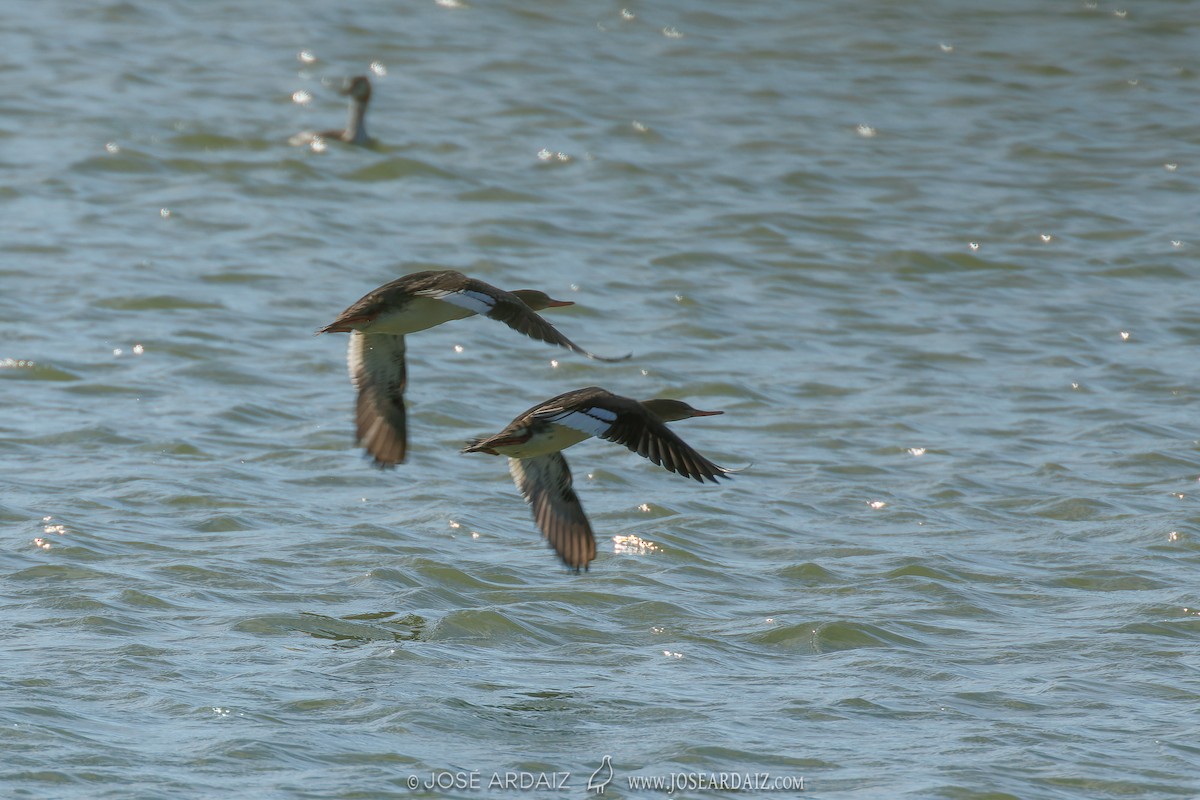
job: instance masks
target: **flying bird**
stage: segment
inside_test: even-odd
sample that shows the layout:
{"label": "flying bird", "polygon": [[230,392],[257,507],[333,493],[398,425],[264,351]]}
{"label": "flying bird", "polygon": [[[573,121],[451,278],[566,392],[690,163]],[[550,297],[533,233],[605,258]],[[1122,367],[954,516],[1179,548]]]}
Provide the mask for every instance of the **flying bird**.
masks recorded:
{"label": "flying bird", "polygon": [[716,483],[733,472],[704,458],[667,427],[665,423],[694,417],[720,415],[722,411],[701,411],[679,400],[660,398],[638,402],[594,386],[561,394],[524,412],[497,434],[472,441],[462,452],[506,455],[514,482],[531,507],[536,524],[564,563],[575,570],[586,569],[596,554],[595,537],[574,489],[570,470],[561,451],[593,436],[616,442],[672,472],[699,481]]}
{"label": "flying bird", "polygon": [[379,467],[389,467],[404,462],[407,450],[406,414],[404,394],[406,387],[406,335],[478,314],[494,319],[533,339],[566,348],[590,358],[606,361],[619,361],[630,357],[606,358],[592,354],[572,342],[536,312],[546,309],[569,306],[574,302],[555,300],[540,290],[506,291],[454,271],[422,271],[402,277],[375,289],[343,311],[334,321],[316,333],[349,332],[348,362],[351,381],[357,389],[356,438]]}

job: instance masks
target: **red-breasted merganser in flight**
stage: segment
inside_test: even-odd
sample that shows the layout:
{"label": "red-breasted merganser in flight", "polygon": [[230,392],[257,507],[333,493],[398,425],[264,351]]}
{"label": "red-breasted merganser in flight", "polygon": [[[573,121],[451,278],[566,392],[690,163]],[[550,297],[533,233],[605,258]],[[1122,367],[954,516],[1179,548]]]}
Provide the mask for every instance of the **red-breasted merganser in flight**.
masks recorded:
{"label": "red-breasted merganser in flight", "polygon": [[700,411],[681,401],[661,398],[641,402],[614,394],[595,386],[562,394],[526,411],[495,435],[474,441],[462,451],[507,456],[513,480],[531,507],[536,523],[548,542],[567,566],[577,570],[586,569],[597,553],[593,532],[572,486],[571,472],[561,451],[593,436],[616,442],[681,476],[714,482],[732,472],[702,457],[663,423],[696,417],[718,415],[723,411]]}
{"label": "red-breasted merganser in flight", "polygon": [[449,270],[412,273],[375,289],[341,313],[334,322],[321,329],[317,333],[351,332],[348,355],[350,377],[358,392],[356,416],[357,440],[382,468],[404,462],[407,448],[405,403],[403,397],[406,386],[405,335],[480,313],[536,340],[564,347],[591,358],[606,361],[619,361],[630,357],[605,358],[589,353],[572,342],[535,312],[548,308],[571,306],[574,302],[555,300],[537,289],[508,292],[458,272]]}
{"label": "red-breasted merganser in flight", "polygon": [[351,98],[347,127],[343,130],[337,130],[317,132],[306,131],[292,136],[288,141],[294,145],[309,145],[316,139],[336,140],[355,145],[365,146],[372,142],[365,128],[365,117],[371,94],[371,85],[367,76],[355,76],[344,88],[339,90],[339,94],[345,95]]}

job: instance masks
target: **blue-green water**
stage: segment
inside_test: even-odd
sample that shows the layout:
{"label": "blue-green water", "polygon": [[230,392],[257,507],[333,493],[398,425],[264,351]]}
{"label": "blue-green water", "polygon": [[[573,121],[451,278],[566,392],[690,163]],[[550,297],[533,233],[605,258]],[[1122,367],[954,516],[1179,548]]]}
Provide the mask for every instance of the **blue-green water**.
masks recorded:
{"label": "blue-green water", "polygon": [[[609,754],[612,797],[663,796],[629,781],[677,776],[687,797],[732,796],[697,783],[719,773],[804,783],[806,796],[849,798],[1160,798],[1200,794],[1196,709],[1200,687],[1200,443],[1197,399],[1200,143],[1196,10],[1190,2],[884,3],[313,3],[50,2],[0,10],[5,79],[0,95],[0,204],[6,235],[0,262],[0,637],[0,787],[5,797],[67,798],[519,796],[542,773],[556,786],[534,794],[578,797]],[[410,463],[390,473],[373,470],[355,449],[344,337],[311,334],[370,288],[410,271],[443,267],[577,301],[553,320],[584,348],[634,359],[606,365],[533,343],[488,320],[464,320],[409,341]],[[592,383],[638,398],[668,394],[726,414],[674,426],[702,454],[745,471],[719,487],[691,484],[607,442],[584,442],[568,454],[601,551],[589,574],[569,574],[544,546],[500,459],[456,452],[539,400]],[[288,147],[290,134],[343,122],[342,78],[372,74],[374,149]]]}

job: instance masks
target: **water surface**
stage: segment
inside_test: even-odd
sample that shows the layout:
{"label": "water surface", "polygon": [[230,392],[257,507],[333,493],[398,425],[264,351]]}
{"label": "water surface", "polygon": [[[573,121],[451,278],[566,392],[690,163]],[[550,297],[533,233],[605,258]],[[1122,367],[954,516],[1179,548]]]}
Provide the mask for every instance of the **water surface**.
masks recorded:
{"label": "water surface", "polygon": [[[1196,735],[1200,465],[1195,408],[1198,130],[1195,15],[1189,3],[909,3],[621,4],[285,3],[46,3],[0,13],[7,77],[0,95],[0,202],[8,237],[0,265],[1,588],[0,779],[8,797],[363,797],[516,795],[487,785],[494,773],[567,773],[572,797],[610,754],[615,797],[663,794],[629,788],[629,778],[730,773],[802,778],[809,796],[946,798],[1193,797],[1200,789]],[[590,362],[476,318],[422,333],[409,343],[410,462],[393,472],[373,470],[354,448],[344,337],[311,335],[367,290],[409,271],[453,267],[507,288],[536,287],[577,303],[553,320],[586,349],[635,357],[618,365]],[[745,471],[718,487],[694,485],[606,442],[585,442],[568,453],[601,550],[588,574],[569,574],[544,546],[501,460],[457,451],[543,398],[593,383],[633,397],[673,396],[726,414],[675,426],[705,456]],[[321,153],[285,144],[290,134],[343,121],[342,78],[366,72],[375,82],[371,150],[333,145]],[[479,775],[486,788],[419,788],[431,776]]]}

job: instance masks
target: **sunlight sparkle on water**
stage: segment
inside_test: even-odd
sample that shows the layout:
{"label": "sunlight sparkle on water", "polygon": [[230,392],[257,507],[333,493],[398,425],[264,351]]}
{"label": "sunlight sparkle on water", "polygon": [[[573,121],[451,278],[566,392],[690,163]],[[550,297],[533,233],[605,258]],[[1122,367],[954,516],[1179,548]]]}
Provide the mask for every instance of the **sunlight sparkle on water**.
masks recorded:
{"label": "sunlight sparkle on water", "polygon": [[379,77],[383,77],[387,75],[387,68],[381,61],[375,60],[370,65],[370,69],[372,73]]}
{"label": "sunlight sparkle on water", "polygon": [[662,33],[666,38],[675,39],[679,39],[683,38],[683,34],[675,28],[670,26],[662,28]]}
{"label": "sunlight sparkle on water", "polygon": [[462,345],[456,344],[453,348],[456,354],[457,353],[461,353],[464,351],[464,347]]}
{"label": "sunlight sparkle on water", "polygon": [[913,448],[908,448],[907,452],[911,455],[916,456],[923,456],[926,452],[926,447],[911,447]]}
{"label": "sunlight sparkle on water", "polygon": [[877,136],[877,129],[867,124],[858,124],[855,131],[861,136],[865,138],[871,138]]}
{"label": "sunlight sparkle on water", "polygon": [[[66,527],[61,524],[53,523],[53,516],[47,515],[42,518],[42,533],[46,535],[65,535],[67,531]],[[33,544],[40,549],[47,550],[51,549],[52,545],[47,539],[41,537],[37,537],[33,540]]]}
{"label": "sunlight sparkle on water", "polygon": [[1129,341],[1131,334],[1127,331],[1121,331],[1120,334],[1122,341]]}
{"label": "sunlight sparkle on water", "polygon": [[109,142],[105,144],[105,150],[110,154],[115,154],[119,153],[121,148],[117,143],[113,142]]}
{"label": "sunlight sparkle on water", "polygon": [[1050,242],[1053,238],[1053,235],[1044,233],[1040,235],[1041,240],[1046,243]]}
{"label": "sunlight sparkle on water", "polygon": [[1165,163],[1164,168],[1169,172],[1174,172],[1177,170],[1178,166],[1176,163]]}
{"label": "sunlight sparkle on water", "polygon": [[306,49],[298,52],[297,55],[297,59],[302,63],[308,65],[314,63],[317,59],[315,55],[312,51]]}
{"label": "sunlight sparkle on water", "polygon": [[642,539],[635,535],[620,535],[613,537],[614,547],[613,552],[616,554],[629,554],[638,555],[660,551],[660,547],[651,541]]}
{"label": "sunlight sparkle on water", "polygon": [[868,504],[870,508],[878,510],[886,507],[887,503],[883,501],[875,500],[877,501],[869,501]]}
{"label": "sunlight sparkle on water", "polygon": [[312,93],[303,89],[301,89],[294,92],[291,97],[293,103],[301,105],[308,105],[313,99]]}

